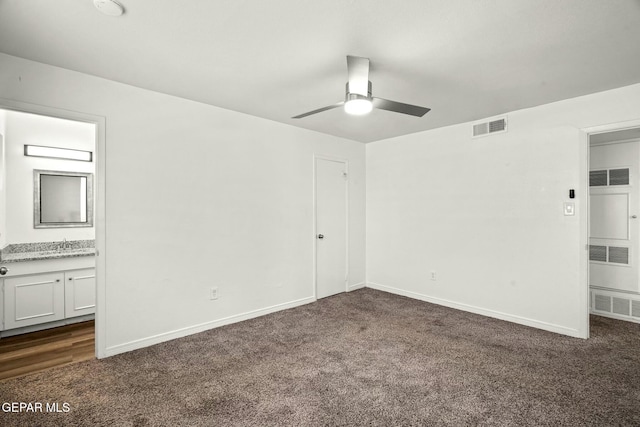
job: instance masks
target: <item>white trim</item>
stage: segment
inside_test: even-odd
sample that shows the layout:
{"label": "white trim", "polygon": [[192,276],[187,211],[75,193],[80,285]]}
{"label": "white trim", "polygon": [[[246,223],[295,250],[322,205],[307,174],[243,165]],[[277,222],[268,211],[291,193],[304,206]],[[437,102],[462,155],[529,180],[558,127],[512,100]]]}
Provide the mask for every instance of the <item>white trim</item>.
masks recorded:
{"label": "white trim", "polygon": [[345,292],[349,292],[350,268],[350,229],[349,225],[350,215],[350,199],[349,197],[350,193],[349,189],[350,185],[350,178],[349,159],[344,159],[345,175],[345,242]]}
{"label": "white trim", "polygon": [[589,158],[590,154],[589,134],[584,132],[580,132],[579,137],[578,155],[579,159],[579,176],[580,180],[578,192],[576,195],[577,201],[579,228],[579,239],[578,243],[579,263],[578,282],[580,285],[578,288],[579,319],[578,317],[579,333],[579,337],[587,339],[590,335],[590,318],[589,314],[590,308],[589,274],[589,232],[590,186],[589,180],[590,162]]}
{"label": "white trim", "polygon": [[639,142],[640,138],[629,138],[631,139],[622,140],[618,140],[605,142],[595,143],[590,143],[590,147],[606,146],[609,145],[622,144],[635,142]]}
{"label": "white trim", "polygon": [[0,98],[0,109],[22,112],[94,124],[95,128],[95,145],[94,150],[96,159],[95,168],[95,184],[94,199],[95,207],[94,211],[95,219],[94,225],[96,250],[95,264],[96,272],[96,302],[95,325],[95,353],[98,358],[106,357],[106,255],[106,139],[106,117],[58,108],[45,106]]}
{"label": "white trim", "polygon": [[364,282],[360,282],[360,283],[349,285],[347,289],[347,292],[356,291],[354,290],[362,289],[366,287],[366,283]]}
{"label": "white trim", "polygon": [[623,321],[640,324],[640,319],[630,316],[619,315],[615,313],[610,313],[598,311],[594,309],[591,312],[591,314],[603,317],[610,318]]}
{"label": "white trim", "polygon": [[333,156],[314,154],[313,157],[313,243],[313,270],[314,274],[313,283],[313,292],[314,298],[317,298],[317,255],[316,251],[317,247],[316,237],[318,232],[317,227],[317,161],[320,160],[330,161],[344,164],[346,176],[345,183],[345,246],[345,293],[350,290],[349,281],[350,262],[349,257],[349,244],[350,240],[349,235],[349,184],[350,180],[349,171],[349,160],[345,158],[341,158]]}
{"label": "white trim", "polygon": [[640,127],[640,119],[633,120],[616,123],[613,123],[601,125],[594,126],[586,128],[582,128],[581,131],[587,134],[592,134],[607,133],[605,132],[624,130]]}
{"label": "white trim", "polygon": [[272,313],[292,308],[311,303],[316,301],[316,297],[309,297],[276,305],[269,307],[235,315],[213,321],[203,323],[148,337],[105,348],[105,356],[110,356],[135,350],[183,337],[219,327],[262,316]]}
{"label": "white trim", "polygon": [[313,278],[312,283],[312,293],[313,297],[317,299],[317,241],[316,243],[317,235],[317,210],[316,205],[317,191],[316,187],[317,175],[317,164],[316,155],[314,154],[312,161],[313,161],[312,170],[313,170],[312,183],[312,228],[313,232],[312,237],[312,252],[313,256],[312,263]]}
{"label": "white trim", "polygon": [[333,156],[329,155],[317,154],[314,153],[314,161],[315,163],[315,159],[319,159],[341,163],[348,163],[348,159],[341,157]]}
{"label": "white trim", "polygon": [[590,288],[591,291],[601,291],[613,293],[619,293],[637,296],[640,296],[640,292],[620,289],[616,289],[605,287],[606,286],[591,285]]}
{"label": "white trim", "polygon": [[580,330],[549,323],[514,315],[487,309],[475,306],[434,297],[379,284],[378,283],[368,282],[366,286],[370,288],[415,299],[451,308],[482,315],[519,324],[553,332],[578,338],[587,338],[582,335]]}

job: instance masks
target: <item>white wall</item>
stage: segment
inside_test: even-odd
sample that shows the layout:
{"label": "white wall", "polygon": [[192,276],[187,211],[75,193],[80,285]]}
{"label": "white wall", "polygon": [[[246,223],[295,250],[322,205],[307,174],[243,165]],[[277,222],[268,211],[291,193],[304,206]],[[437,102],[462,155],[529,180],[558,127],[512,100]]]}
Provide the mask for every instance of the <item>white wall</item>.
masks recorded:
{"label": "white wall", "polygon": [[[350,286],[364,282],[365,145],[142,89],[38,63],[0,54],[0,97],[106,117],[106,249],[105,272],[104,355],[113,354],[257,314],[313,300],[313,154],[330,155],[350,161]],[[210,287],[218,286],[219,300],[209,301]]]}
{"label": "white wall", "polygon": [[0,211],[6,218],[6,244],[59,241],[64,238],[71,240],[94,239],[94,228],[66,228],[34,229],[34,203],[33,201],[34,183],[33,173],[34,169],[94,173],[95,169],[95,162],[87,162],[24,156],[24,144],[94,151],[95,137],[95,125],[91,124],[12,111],[7,111],[5,139],[7,182],[7,209]]}
{"label": "white wall", "polygon": [[[367,144],[367,278],[368,286],[575,336],[586,336],[586,250],[582,243],[586,235],[586,139],[581,129],[608,123],[621,122],[640,118],[640,84],[628,87],[514,112],[508,114],[508,132],[475,139],[471,138],[472,124],[468,123]],[[576,189],[577,216],[563,216],[563,205],[571,188]],[[436,271],[436,281],[430,279],[431,271]]]}

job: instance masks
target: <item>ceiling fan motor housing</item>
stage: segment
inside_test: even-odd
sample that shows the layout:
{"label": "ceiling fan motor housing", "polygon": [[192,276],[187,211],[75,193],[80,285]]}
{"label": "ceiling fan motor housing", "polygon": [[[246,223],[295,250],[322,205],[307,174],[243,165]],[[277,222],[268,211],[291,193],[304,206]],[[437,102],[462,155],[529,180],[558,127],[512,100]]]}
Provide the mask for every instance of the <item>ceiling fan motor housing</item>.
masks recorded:
{"label": "ceiling fan motor housing", "polygon": [[350,92],[349,84],[347,81],[346,85],[346,89],[345,102],[356,99],[366,99],[370,101],[372,100],[372,85],[371,81],[368,81],[368,87],[367,94],[366,96],[362,94]]}

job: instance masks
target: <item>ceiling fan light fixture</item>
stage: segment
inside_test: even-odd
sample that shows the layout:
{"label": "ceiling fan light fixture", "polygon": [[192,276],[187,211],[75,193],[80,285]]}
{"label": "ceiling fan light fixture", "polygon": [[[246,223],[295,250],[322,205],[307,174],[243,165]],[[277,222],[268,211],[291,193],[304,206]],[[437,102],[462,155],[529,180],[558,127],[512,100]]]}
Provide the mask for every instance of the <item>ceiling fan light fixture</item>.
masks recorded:
{"label": "ceiling fan light fixture", "polygon": [[343,106],[346,113],[353,115],[365,115],[371,112],[373,108],[409,115],[417,117],[421,117],[431,110],[429,108],[393,101],[372,96],[372,83],[368,80],[369,74],[369,59],[347,55],[347,63],[348,81],[346,85],[345,98],[344,102],[340,102],[292,117],[292,119],[298,119]]}
{"label": "ceiling fan light fixture", "polygon": [[371,100],[367,98],[354,98],[356,99],[351,99],[345,102],[344,107],[345,112],[351,115],[365,115],[371,112],[373,108],[373,105]]}

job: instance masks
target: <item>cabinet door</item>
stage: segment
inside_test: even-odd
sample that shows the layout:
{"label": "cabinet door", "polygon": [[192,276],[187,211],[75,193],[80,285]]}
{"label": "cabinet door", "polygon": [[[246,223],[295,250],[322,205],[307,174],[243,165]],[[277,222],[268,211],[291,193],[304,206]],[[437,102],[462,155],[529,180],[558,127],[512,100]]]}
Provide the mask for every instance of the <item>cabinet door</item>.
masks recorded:
{"label": "cabinet door", "polygon": [[65,318],[95,313],[95,296],[96,292],[95,285],[95,268],[70,271],[65,272]]}
{"label": "cabinet door", "polygon": [[5,329],[10,329],[63,319],[65,314],[64,287],[64,276],[63,272],[24,276],[4,279],[5,283],[4,313],[5,319]]}

